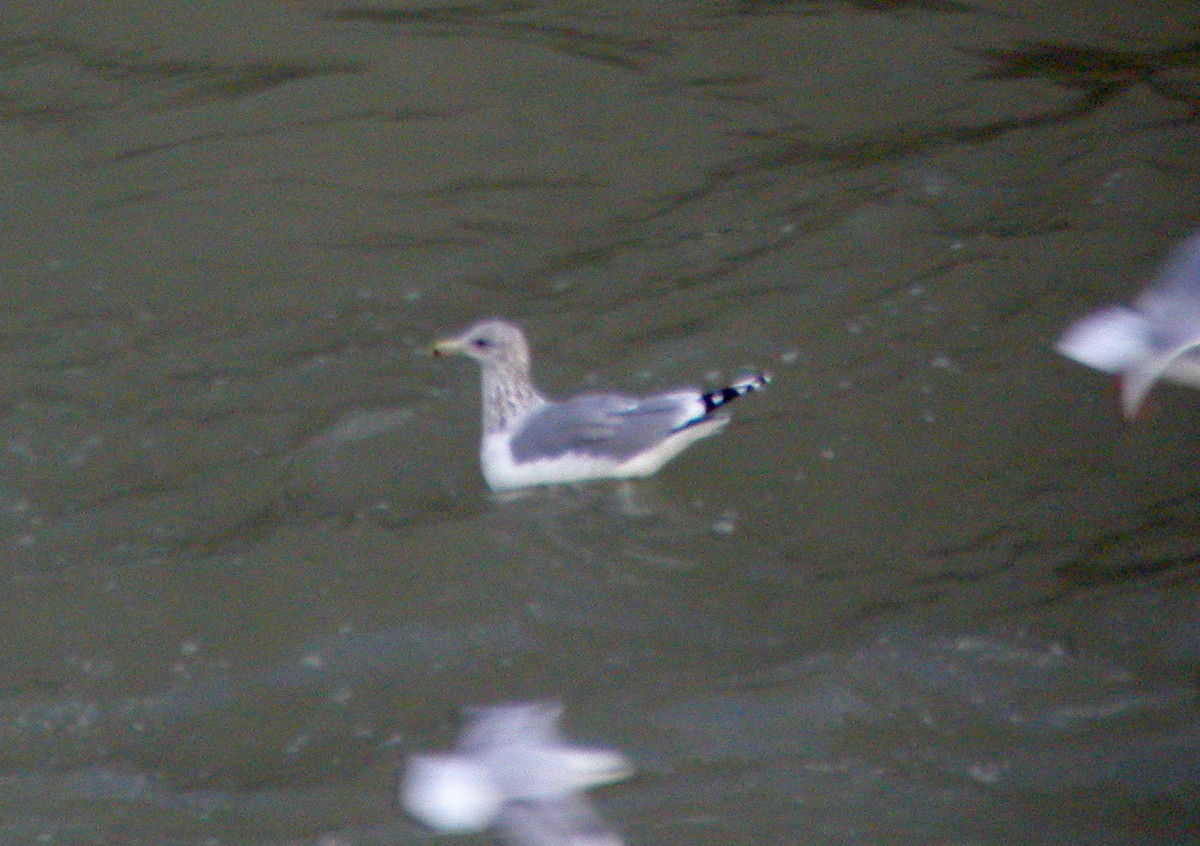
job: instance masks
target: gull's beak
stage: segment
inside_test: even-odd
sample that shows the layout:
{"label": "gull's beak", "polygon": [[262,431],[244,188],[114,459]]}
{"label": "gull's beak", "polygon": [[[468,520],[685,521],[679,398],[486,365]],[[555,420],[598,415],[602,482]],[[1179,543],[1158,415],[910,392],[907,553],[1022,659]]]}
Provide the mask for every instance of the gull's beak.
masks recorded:
{"label": "gull's beak", "polygon": [[460,338],[456,337],[449,337],[436,340],[428,349],[429,354],[435,357],[440,357],[462,352],[462,343]]}
{"label": "gull's beak", "polygon": [[554,750],[549,757],[568,774],[570,782],[574,788],[584,788],[609,784],[627,779],[635,774],[636,769],[630,760],[623,754],[608,749],[569,747]]}

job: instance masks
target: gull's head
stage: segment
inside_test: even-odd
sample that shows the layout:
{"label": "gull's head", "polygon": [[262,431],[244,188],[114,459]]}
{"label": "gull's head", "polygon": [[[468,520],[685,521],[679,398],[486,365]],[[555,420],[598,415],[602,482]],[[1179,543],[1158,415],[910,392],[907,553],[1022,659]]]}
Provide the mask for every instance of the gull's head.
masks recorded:
{"label": "gull's head", "polygon": [[496,363],[520,367],[528,367],[529,355],[527,342],[520,328],[508,322],[493,319],[477,322],[458,335],[440,339],[431,346],[431,353],[436,356],[459,354],[475,359],[485,366],[490,363]]}
{"label": "gull's head", "polygon": [[1080,363],[1108,373],[1121,373],[1154,353],[1154,333],[1150,322],[1139,312],[1124,306],[1112,306],[1095,311],[1074,323],[1057,341],[1055,348],[1059,353]]}
{"label": "gull's head", "polygon": [[486,765],[465,756],[452,754],[421,754],[410,757],[400,787],[401,804],[412,816],[435,831],[453,833],[480,832],[490,826],[498,816],[507,798]]}

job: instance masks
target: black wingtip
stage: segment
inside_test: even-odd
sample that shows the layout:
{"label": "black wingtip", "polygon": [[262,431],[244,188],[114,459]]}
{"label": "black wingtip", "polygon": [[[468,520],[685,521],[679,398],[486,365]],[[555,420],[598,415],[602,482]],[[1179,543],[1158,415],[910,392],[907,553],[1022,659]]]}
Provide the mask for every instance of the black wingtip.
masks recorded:
{"label": "black wingtip", "polygon": [[763,388],[771,382],[772,376],[769,372],[761,371],[753,375],[740,380],[724,388],[702,394],[701,398],[704,404],[706,416],[718,408],[744,395]]}

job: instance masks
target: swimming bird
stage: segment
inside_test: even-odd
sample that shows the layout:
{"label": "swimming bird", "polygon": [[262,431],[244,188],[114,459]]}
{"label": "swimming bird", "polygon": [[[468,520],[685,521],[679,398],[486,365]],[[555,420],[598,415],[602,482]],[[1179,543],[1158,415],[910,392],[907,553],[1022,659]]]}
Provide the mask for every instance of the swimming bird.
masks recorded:
{"label": "swimming bird", "polygon": [[583,794],[584,789],[622,780],[632,775],[635,768],[623,754],[607,749],[571,746],[558,729],[563,706],[552,702],[525,702],[465,709],[466,721],[454,752],[411,755],[400,785],[401,804],[412,816],[436,831],[451,833],[480,832],[497,825],[505,842],[517,846],[621,846],[621,838],[605,824]]}
{"label": "swimming bird", "polygon": [[1062,355],[1104,372],[1120,374],[1120,396],[1122,408],[1127,418],[1133,418],[1155,382],[1162,379],[1200,388],[1200,232],[1173,250],[1155,279],[1129,305],[1109,306],[1092,312],[1071,325],[1056,343],[1056,350]]}
{"label": "swimming bird", "polygon": [[435,355],[462,354],[479,361],[482,372],[482,436],[480,454],[483,475],[490,488],[500,491],[545,484],[571,483],[603,478],[624,479],[650,476],[692,443],[717,433],[730,419],[718,410],[731,401],[768,384],[771,376],[763,371],[716,390],[682,389],[640,398],[618,394],[588,393],[557,402],[544,397],[532,383],[530,354],[526,339],[518,325],[492,318],[475,323],[460,334],[436,342],[431,349]]}

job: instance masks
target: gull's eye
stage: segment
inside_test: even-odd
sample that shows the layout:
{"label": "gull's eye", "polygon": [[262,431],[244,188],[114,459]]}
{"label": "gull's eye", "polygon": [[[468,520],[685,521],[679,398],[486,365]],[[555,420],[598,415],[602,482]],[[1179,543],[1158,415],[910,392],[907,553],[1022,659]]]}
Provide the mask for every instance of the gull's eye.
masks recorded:
{"label": "gull's eye", "polygon": [[481,337],[478,337],[471,340],[472,346],[478,349],[485,349],[493,345],[489,339]]}

